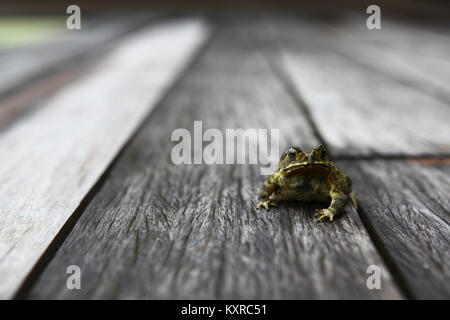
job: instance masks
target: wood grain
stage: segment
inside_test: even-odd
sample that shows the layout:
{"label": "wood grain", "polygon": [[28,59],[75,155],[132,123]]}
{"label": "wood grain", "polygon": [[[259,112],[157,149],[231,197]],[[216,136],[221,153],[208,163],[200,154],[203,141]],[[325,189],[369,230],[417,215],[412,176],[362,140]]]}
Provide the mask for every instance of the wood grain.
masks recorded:
{"label": "wood grain", "polygon": [[[389,75],[420,90],[424,90],[433,96],[440,97],[450,105],[450,63],[448,57],[450,53],[450,32],[448,26],[431,28],[420,24],[392,18],[387,15],[382,16],[382,28],[374,32],[366,27],[365,22],[366,17],[363,13],[359,14],[353,14],[346,12],[341,12],[339,23],[333,23],[329,24],[337,33],[340,45],[347,47],[347,52],[362,62],[384,72]],[[360,52],[349,50],[345,43],[354,42]]]}
{"label": "wood grain", "polygon": [[[178,128],[192,129],[193,121],[202,119],[204,129],[209,128],[279,128],[281,148],[294,144],[310,147],[319,142],[302,111],[273,72],[264,57],[238,28],[225,27],[219,33],[207,51],[148,121],[121,156],[67,238],[28,294],[27,298],[87,299],[120,298],[212,299],[216,298],[317,299],[340,298],[373,299],[401,297],[390,275],[376,251],[355,210],[351,206],[333,223],[317,223],[311,212],[317,205],[285,205],[267,212],[256,210],[256,196],[264,178],[256,165],[173,165],[170,154],[174,143],[170,141],[171,133]],[[366,286],[366,268],[374,263],[382,268],[382,290],[369,290]],[[80,266],[82,273],[82,290],[67,290],[65,269],[72,264]]]}
{"label": "wood grain", "polygon": [[9,126],[13,125],[16,120],[30,112],[38,110],[51,96],[55,94],[61,89],[76,79],[84,75],[95,64],[100,60],[89,59],[88,61],[84,61],[72,66],[67,66],[51,73],[41,76],[40,79],[20,86],[20,89],[4,97],[0,101],[0,132],[7,129]]}
{"label": "wood grain", "polygon": [[271,15],[278,22],[296,24],[300,30],[303,37],[309,38],[326,45],[330,49],[350,58],[353,63],[361,65],[373,72],[383,74],[399,82],[450,104],[450,90],[449,84],[450,65],[447,58],[450,53],[450,33],[447,26],[431,28],[426,25],[393,18],[383,14],[381,21],[382,28],[378,30],[371,30],[367,28],[366,23],[367,15],[364,10],[353,12],[338,9],[330,10],[309,9],[289,14]]}
{"label": "wood grain", "polygon": [[450,194],[450,162],[429,161],[431,159],[414,159],[416,160],[372,161],[342,161],[338,164],[352,176],[361,204],[363,217],[378,241],[381,248],[389,258],[397,271],[396,275],[408,290],[411,297],[421,299],[450,299],[450,203],[448,195]]}
{"label": "wood grain", "polygon": [[[378,155],[391,156],[447,155],[450,151],[450,128],[447,123],[450,118],[450,108],[442,101],[392,79],[383,74],[383,69],[375,72],[354,62],[349,56],[341,54],[340,50],[335,50],[341,38],[332,39],[322,27],[299,18],[295,20],[266,20],[269,32],[260,32],[261,27],[256,24],[252,32],[255,39],[273,62],[275,68],[305,103],[321,135],[337,156],[374,156]],[[347,51],[353,51],[360,55],[365,55],[365,51],[360,51],[361,47],[355,44],[348,47]]]}
{"label": "wood grain", "polygon": [[0,298],[8,298],[14,294],[39,258],[123,145],[177,77],[207,37],[208,33],[206,25],[195,18],[162,23],[148,28],[124,40],[87,74],[57,94],[38,111],[20,120],[0,137],[0,158],[2,162],[0,169],[0,286]]}

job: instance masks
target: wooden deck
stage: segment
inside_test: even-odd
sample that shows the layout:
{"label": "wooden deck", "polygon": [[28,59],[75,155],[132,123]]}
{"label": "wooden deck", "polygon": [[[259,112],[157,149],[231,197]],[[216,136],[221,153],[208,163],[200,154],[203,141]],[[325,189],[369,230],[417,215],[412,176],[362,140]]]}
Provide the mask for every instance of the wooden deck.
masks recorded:
{"label": "wooden deck", "polygon": [[[325,12],[311,9],[279,13],[257,12],[245,14],[169,14],[158,12],[92,17],[82,30],[64,35],[49,44],[0,52],[0,298],[60,299],[450,299],[450,25],[423,25],[391,15],[382,16],[382,30],[367,30],[365,12],[336,10]],[[318,223],[312,213],[320,204],[291,203],[266,211],[256,210],[258,192],[264,180],[257,165],[174,165],[171,159],[171,133],[178,128],[192,129],[195,121],[202,120],[204,129],[280,129],[280,151],[294,144],[306,149],[323,142],[340,168],[350,175],[361,203],[358,209],[349,204],[336,221]],[[66,285],[68,265],[80,266],[82,289],[70,291]],[[373,264],[381,269],[381,289],[368,290],[366,269]]]}

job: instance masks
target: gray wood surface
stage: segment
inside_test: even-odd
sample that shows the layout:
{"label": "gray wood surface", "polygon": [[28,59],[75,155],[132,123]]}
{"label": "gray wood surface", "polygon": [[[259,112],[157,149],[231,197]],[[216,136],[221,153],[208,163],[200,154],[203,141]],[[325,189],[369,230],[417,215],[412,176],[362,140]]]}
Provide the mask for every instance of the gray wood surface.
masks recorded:
{"label": "gray wood surface", "polygon": [[5,130],[23,116],[30,115],[33,111],[37,111],[40,107],[45,106],[45,102],[63,88],[82,76],[92,68],[101,59],[89,59],[73,66],[61,68],[62,69],[41,76],[38,80],[32,81],[26,85],[22,86],[10,94],[0,99],[0,133]]}
{"label": "gray wood surface", "polygon": [[0,53],[0,68],[2,72],[0,76],[0,131],[4,129],[22,116],[39,108],[43,102],[59,90],[82,75],[88,72],[94,64],[99,64],[106,53],[114,48],[115,42],[119,42],[121,37],[140,28],[152,19],[155,20],[164,13],[156,11],[143,13],[127,13],[120,15],[113,13],[107,13],[92,17],[88,15],[82,19],[82,30],[66,30],[63,18],[60,27],[64,32],[44,42],[39,42],[32,45],[21,47]]}
{"label": "gray wood surface", "polygon": [[290,22],[300,30],[294,33],[323,44],[328,48],[350,58],[353,63],[363,65],[373,73],[380,73],[415,89],[421,91],[450,104],[450,94],[449,79],[450,65],[447,57],[450,51],[450,35],[448,23],[434,28],[427,28],[426,25],[391,17],[387,14],[382,14],[381,21],[382,28],[378,30],[371,30],[367,28],[366,23],[367,15],[364,10],[352,12],[337,9],[331,10],[323,10],[311,9],[277,16],[271,15],[279,23]]}
{"label": "gray wood surface", "polygon": [[423,24],[414,23],[384,15],[382,19],[382,28],[374,32],[366,27],[365,23],[366,15],[362,12],[351,14],[347,12],[339,12],[340,20],[336,23],[328,23],[338,34],[332,33],[338,37],[340,45],[353,42],[364,54],[352,55],[358,60],[368,65],[372,65],[375,70],[380,70],[393,77],[419,90],[423,90],[431,95],[442,99],[450,105],[450,62],[448,58],[450,51],[450,23],[439,26],[436,23],[433,29]]}
{"label": "gray wood surface", "polygon": [[172,20],[149,26],[124,39],[97,64],[76,81],[70,84],[47,101],[37,112],[22,118],[0,134],[0,215],[0,299],[13,296],[44,252],[79,206],[117,154],[127,142],[146,116],[160,100],[188,64],[209,35],[209,29],[202,20],[194,18]]}
{"label": "gray wood surface", "polygon": [[[372,63],[376,70],[354,62],[350,57],[360,57],[376,59],[358,46],[342,37],[338,37],[328,29],[301,19],[278,21],[270,25],[274,37],[266,41],[259,39],[259,45],[269,53],[269,59],[273,59],[275,67],[304,100],[319,133],[332,148],[337,156],[348,157],[366,155],[367,161],[350,161],[341,163],[345,171],[349,172],[356,182],[355,188],[362,201],[362,215],[379,250],[387,261],[408,297],[425,298],[447,298],[449,287],[443,284],[449,281],[449,244],[448,163],[447,158],[431,158],[376,162],[369,158],[392,156],[416,157],[421,154],[448,154],[450,138],[448,122],[450,109],[440,98],[414,90],[420,80],[404,85],[399,82],[395,71],[390,73]],[[400,33],[394,30],[392,36],[399,41]],[[429,165],[411,165],[415,161]],[[350,27],[345,31],[349,33],[356,31]],[[401,35],[412,41],[413,36]],[[278,39],[279,47],[273,45]],[[383,39],[385,47],[387,39]],[[434,46],[439,46],[436,40]],[[428,48],[433,47],[429,42]]]}
{"label": "gray wood surface", "polygon": [[450,239],[450,159],[410,159],[412,160],[344,161],[339,162],[339,166],[351,175],[361,202],[361,213],[384,255],[392,266],[391,270],[395,270],[395,277],[400,281],[410,297],[422,299],[450,299]]}
{"label": "gray wood surface", "polygon": [[[219,31],[212,44],[169,96],[153,113],[145,125],[118,159],[73,229],[27,294],[27,298],[295,298],[340,298],[373,299],[402,297],[352,205],[333,223],[317,223],[311,212],[319,205],[286,205],[267,212],[256,210],[256,195],[264,179],[256,165],[173,165],[170,156],[174,143],[169,140],[175,128],[192,129],[194,120],[203,120],[203,128],[279,128],[281,149],[293,144],[310,147],[319,142],[303,111],[272,71],[264,56],[238,29],[225,28]],[[66,267],[75,264],[82,270],[82,290],[68,290],[66,286]],[[382,290],[369,290],[366,285],[367,267],[374,264],[382,268]]]}
{"label": "gray wood surface", "polygon": [[[258,23],[252,29],[253,38],[273,62],[275,68],[305,103],[321,135],[336,156],[406,156],[429,155],[448,155],[450,151],[450,128],[447,123],[450,118],[450,108],[446,103],[389,77],[381,70],[375,71],[357,63],[347,55],[341,53],[340,37],[332,38],[328,29],[300,16],[295,19],[265,19],[268,32],[261,32],[261,27]],[[364,57],[366,51],[360,51],[361,47],[355,43],[346,49]]]}

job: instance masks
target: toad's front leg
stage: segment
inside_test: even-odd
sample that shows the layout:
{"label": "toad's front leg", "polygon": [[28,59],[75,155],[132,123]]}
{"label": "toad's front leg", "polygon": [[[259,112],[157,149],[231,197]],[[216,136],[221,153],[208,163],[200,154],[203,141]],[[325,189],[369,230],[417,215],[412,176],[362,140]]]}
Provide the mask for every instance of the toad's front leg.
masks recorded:
{"label": "toad's front leg", "polygon": [[268,177],[264,183],[263,187],[260,192],[259,197],[259,202],[257,206],[257,210],[263,207],[267,210],[269,210],[269,207],[272,206],[277,205],[270,198],[270,197],[277,188],[276,179],[275,175],[272,175]]}
{"label": "toad's front leg", "polygon": [[330,194],[332,200],[328,208],[319,210],[314,214],[320,217],[319,218],[318,221],[321,221],[322,219],[329,218],[331,222],[332,221],[335,215],[336,215],[342,211],[347,203],[349,199],[347,195],[345,193],[339,192],[335,192],[331,191]]}

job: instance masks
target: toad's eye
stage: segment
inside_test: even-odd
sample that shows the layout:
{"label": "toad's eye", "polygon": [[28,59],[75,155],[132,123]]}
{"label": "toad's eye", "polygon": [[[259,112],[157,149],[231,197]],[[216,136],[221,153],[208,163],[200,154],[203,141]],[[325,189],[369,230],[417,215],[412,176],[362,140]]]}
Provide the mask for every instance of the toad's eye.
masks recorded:
{"label": "toad's eye", "polygon": [[293,160],[291,159],[295,159],[297,152],[297,150],[293,148],[290,148],[287,153],[289,158],[289,159]]}
{"label": "toad's eye", "polygon": [[318,149],[318,152],[320,159],[325,159],[327,155],[327,152],[325,146],[321,145],[320,145]]}

